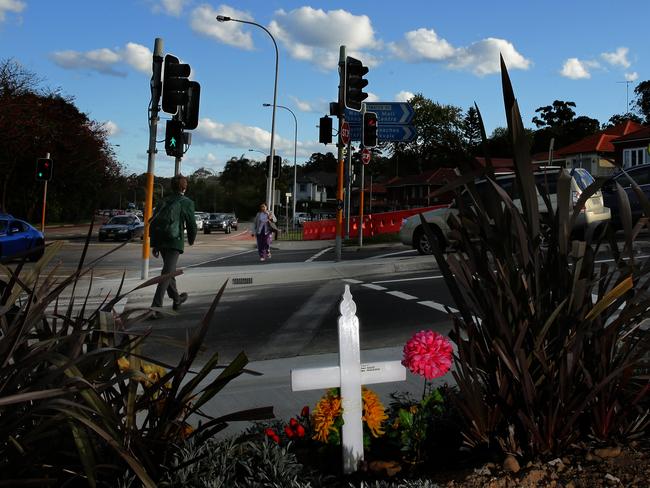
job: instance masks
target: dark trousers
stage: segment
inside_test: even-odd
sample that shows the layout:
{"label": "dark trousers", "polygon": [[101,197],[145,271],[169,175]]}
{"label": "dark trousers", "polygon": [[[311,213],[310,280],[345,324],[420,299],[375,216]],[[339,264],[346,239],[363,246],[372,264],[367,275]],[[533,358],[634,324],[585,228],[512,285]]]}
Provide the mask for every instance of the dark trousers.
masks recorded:
{"label": "dark trousers", "polygon": [[256,234],[258,253],[260,257],[267,257],[269,253],[272,239],[272,233],[266,233],[264,230],[260,233]]}
{"label": "dark trousers", "polygon": [[[175,277],[172,277],[160,282],[157,286],[151,307],[162,307],[165,292],[175,303],[179,301],[179,294],[177,289]],[[164,275],[175,271],[180,252],[174,249],[159,249],[163,260],[163,265],[161,275]]]}

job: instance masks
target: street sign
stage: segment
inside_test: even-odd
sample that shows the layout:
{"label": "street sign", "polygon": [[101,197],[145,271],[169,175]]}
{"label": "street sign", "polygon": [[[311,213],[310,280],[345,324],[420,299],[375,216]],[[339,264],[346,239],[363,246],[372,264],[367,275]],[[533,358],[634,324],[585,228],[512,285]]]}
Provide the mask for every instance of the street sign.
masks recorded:
{"label": "street sign", "polygon": [[[373,102],[365,104],[367,112],[376,112],[379,125],[398,125],[409,124],[412,120],[414,116],[414,109],[409,103],[403,102]],[[352,124],[361,124],[361,112],[345,109],[344,119]]]}
{"label": "street sign", "polygon": [[[341,140],[344,145],[345,145],[349,144],[350,140],[350,127],[349,122],[345,121],[342,123],[341,130]],[[360,125],[359,128],[360,130]]]}
{"label": "street sign", "polygon": [[[409,142],[414,140],[416,136],[416,131],[414,126],[410,125],[378,125],[377,130],[378,142]],[[362,136],[361,125],[350,125],[350,129],[349,136],[352,141],[361,141]]]}
{"label": "street sign", "polygon": [[362,150],[361,159],[363,164],[365,165],[369,164],[369,163],[371,159],[371,153],[369,149],[365,148]]}

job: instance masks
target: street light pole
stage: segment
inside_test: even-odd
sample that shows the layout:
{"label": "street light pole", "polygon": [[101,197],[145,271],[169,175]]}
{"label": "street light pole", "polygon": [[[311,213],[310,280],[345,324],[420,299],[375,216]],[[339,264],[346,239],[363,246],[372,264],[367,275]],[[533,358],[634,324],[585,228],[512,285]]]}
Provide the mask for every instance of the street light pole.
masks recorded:
{"label": "street light pole", "polygon": [[237,19],[221,15],[216,16],[216,21],[223,22],[232,21],[256,26],[264,30],[270,37],[273,42],[276,56],[275,59],[275,70],[274,89],[273,100],[272,121],[270,151],[270,156],[269,160],[266,190],[266,202],[272,210],[273,206],[272,184],[273,174],[274,144],[275,122],[277,94],[278,72],[279,57],[277,43],[270,31],[262,25],[255,22]]}
{"label": "street light pole", "polygon": [[[296,200],[297,192],[296,194],[297,172],[296,158],[297,154],[297,119],[294,112],[286,106],[281,105],[277,105],[277,107],[282,108],[290,112],[294,119],[295,128],[294,135],[294,170],[293,187],[292,210],[292,218],[293,222],[292,227],[295,226],[295,218]],[[263,106],[268,107],[272,105],[264,102]]]}

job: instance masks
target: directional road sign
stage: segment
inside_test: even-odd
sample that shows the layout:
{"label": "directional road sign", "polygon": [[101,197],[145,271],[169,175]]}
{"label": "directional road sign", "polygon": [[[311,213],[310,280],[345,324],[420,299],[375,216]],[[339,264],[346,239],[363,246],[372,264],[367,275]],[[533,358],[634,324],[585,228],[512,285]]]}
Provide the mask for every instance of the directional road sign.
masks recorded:
{"label": "directional road sign", "polygon": [[[403,102],[372,102],[370,103],[365,103],[367,112],[376,112],[378,120],[378,125],[398,125],[409,124],[412,120],[414,116],[414,109],[409,103]],[[358,112],[346,109],[344,116],[346,120],[352,124],[361,124],[361,112]]]}
{"label": "directional road sign", "polygon": [[[415,127],[411,125],[383,125],[379,124],[377,128],[378,142],[409,142],[415,139],[416,135]],[[350,139],[353,141],[361,141],[362,134],[360,125],[350,125]]]}

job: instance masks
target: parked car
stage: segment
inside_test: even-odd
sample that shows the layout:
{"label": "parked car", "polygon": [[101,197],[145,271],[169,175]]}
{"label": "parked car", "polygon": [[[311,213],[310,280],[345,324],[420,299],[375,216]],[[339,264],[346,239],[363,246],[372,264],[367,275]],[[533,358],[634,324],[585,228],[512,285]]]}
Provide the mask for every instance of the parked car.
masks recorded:
{"label": "parked car", "polygon": [[203,228],[204,234],[209,234],[213,231],[222,231],[227,234],[231,233],[232,228],[228,214],[222,213],[210,213],[208,220],[204,221]]}
{"label": "parked car", "polygon": [[195,212],[195,218],[197,229],[198,230],[202,230],[204,226],[205,213],[201,212]]}
{"label": "parked car", "polygon": [[309,214],[305,212],[296,212],[293,218],[293,223],[298,226],[302,226],[304,223],[310,219]]}
{"label": "parked car", "polygon": [[[403,220],[399,234],[401,242],[418,250],[419,254],[430,254],[432,250],[424,230],[421,224],[419,213]],[[423,214],[426,221],[432,225],[432,230],[445,247],[453,241],[448,221],[450,215],[458,215],[457,202],[453,202],[449,206],[428,211]],[[602,194],[599,190],[587,201],[584,208],[576,220],[576,231],[583,228],[587,225],[592,225],[609,220],[611,213],[604,203]],[[548,191],[552,207],[557,209],[557,179],[561,168],[549,167],[534,174],[538,186],[544,186],[548,183]],[[586,169],[578,168],[571,170],[571,200],[575,204],[583,190],[587,188],[595,180]],[[521,208],[519,197],[516,191],[515,177],[514,172],[502,175],[497,175],[496,181],[510,196],[517,207]],[[484,179],[480,179],[475,183],[477,192],[481,193],[486,191],[488,182]],[[538,192],[538,205],[541,213],[545,212],[546,206]],[[466,190],[461,194],[461,198],[469,198],[469,194]]]}
{"label": "parked car", "polygon": [[[620,171],[609,178],[607,182],[603,185],[603,194],[605,205],[611,209],[612,216],[611,220],[612,224],[615,228],[622,228],[622,223],[620,213],[620,207],[615,183],[620,184],[626,192],[629,201],[632,218],[632,225],[634,225],[639,218],[643,216],[643,207],[632,187],[630,182],[625,173]],[[630,168],[625,170],[643,192],[650,201],[650,164],[645,164]]]}
{"label": "parked car", "polygon": [[[22,220],[14,218],[12,215],[0,213],[0,257],[5,258],[36,248],[44,246],[44,235],[28,223]],[[37,261],[43,254],[45,248],[41,248],[40,250],[30,254],[27,258],[31,261]]]}
{"label": "parked car", "polygon": [[121,240],[130,240],[136,237],[142,238],[144,231],[144,223],[136,216],[132,214],[128,215],[120,215],[112,217],[108,222],[102,225],[99,229],[99,241],[104,241],[108,239]]}
{"label": "parked car", "polygon": [[229,219],[230,225],[233,230],[237,231],[238,227],[238,219],[234,213],[229,213],[225,215],[227,215]]}

